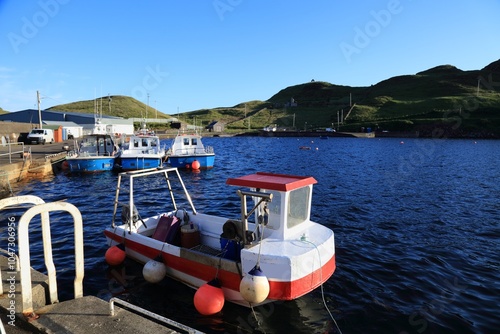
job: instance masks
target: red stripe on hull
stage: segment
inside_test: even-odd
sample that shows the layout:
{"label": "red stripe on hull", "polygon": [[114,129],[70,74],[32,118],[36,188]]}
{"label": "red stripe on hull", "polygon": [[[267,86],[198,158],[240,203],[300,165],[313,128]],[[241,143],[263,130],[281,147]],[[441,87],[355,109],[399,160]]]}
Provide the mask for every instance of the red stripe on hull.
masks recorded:
{"label": "red stripe on hull", "polygon": [[270,281],[270,292],[268,297],[269,299],[284,300],[292,300],[300,297],[315,289],[328,280],[333,274],[336,268],[335,255],[333,255],[331,259],[321,268],[306,276],[300,279],[290,282]]}
{"label": "red stripe on hull", "polygon": [[[217,275],[221,285],[232,290],[239,291],[239,286],[241,279],[240,273],[235,273],[219,269],[218,274],[217,272],[217,268],[197,262],[178,257],[162,251],[162,258],[167,266],[173,269],[207,282],[213,280]],[[125,247],[137,252],[149,258],[153,259],[159,255],[160,251],[129,239],[124,239],[121,237],[108,231],[105,231],[105,235],[117,242],[124,243]]]}

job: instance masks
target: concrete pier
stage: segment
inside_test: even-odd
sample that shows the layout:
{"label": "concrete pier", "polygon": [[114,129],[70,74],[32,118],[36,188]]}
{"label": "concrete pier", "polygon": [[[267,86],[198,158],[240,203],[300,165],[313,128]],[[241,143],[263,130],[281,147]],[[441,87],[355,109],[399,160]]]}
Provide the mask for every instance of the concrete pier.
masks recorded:
{"label": "concrete pier", "polygon": [[[66,157],[67,151],[62,147],[66,147],[71,150],[74,149],[73,141],[66,141],[64,142],[41,145],[24,145],[24,154],[19,153],[8,155],[8,147],[0,147],[0,174],[0,194],[9,194],[11,188],[20,182],[35,178],[41,178],[54,173],[54,165],[63,161]],[[10,147],[12,151],[22,151],[22,145]]]}

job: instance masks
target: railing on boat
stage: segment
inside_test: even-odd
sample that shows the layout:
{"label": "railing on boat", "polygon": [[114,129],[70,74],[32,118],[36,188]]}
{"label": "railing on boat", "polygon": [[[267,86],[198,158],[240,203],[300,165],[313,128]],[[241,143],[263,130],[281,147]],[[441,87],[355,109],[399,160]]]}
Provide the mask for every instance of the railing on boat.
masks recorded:
{"label": "railing on boat", "polygon": [[176,149],[172,155],[195,155],[210,154],[214,153],[214,149],[210,146],[207,146],[203,148],[186,148]]}

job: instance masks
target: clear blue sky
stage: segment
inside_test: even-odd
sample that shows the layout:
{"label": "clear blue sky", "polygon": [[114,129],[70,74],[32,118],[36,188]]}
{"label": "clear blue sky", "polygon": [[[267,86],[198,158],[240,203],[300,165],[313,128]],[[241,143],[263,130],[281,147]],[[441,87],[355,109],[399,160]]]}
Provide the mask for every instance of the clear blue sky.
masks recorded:
{"label": "clear blue sky", "polygon": [[230,106],[250,100],[266,100],[283,88],[315,80],[342,85],[367,86],[396,75],[413,74],[438,65],[451,64],[463,70],[479,69],[500,58],[500,0],[381,0],[367,1],[211,0],[199,1],[177,0],[113,1],[40,0],[36,1],[0,0],[0,107],[11,112],[36,107],[36,90],[42,94],[42,109],[59,104],[92,99],[106,94],[132,96],[145,103],[152,107],[169,114],[207,108]]}

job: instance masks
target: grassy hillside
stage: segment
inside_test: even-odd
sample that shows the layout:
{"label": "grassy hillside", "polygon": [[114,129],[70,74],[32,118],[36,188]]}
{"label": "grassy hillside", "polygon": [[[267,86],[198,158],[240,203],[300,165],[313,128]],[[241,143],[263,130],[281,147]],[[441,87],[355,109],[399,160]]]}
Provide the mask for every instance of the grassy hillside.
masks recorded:
{"label": "grassy hillside", "polygon": [[[182,121],[204,126],[215,120],[226,123],[226,130],[236,132],[254,130],[259,130],[268,125],[273,124],[286,129],[306,130],[322,129],[339,126],[338,120],[344,115],[344,122],[340,124],[339,131],[359,131],[361,127],[393,131],[419,131],[422,136],[432,136],[436,129],[441,129],[443,136],[458,137],[467,136],[500,137],[500,60],[488,65],[480,70],[464,71],[450,65],[438,66],[415,74],[392,77],[369,87],[355,87],[336,85],[326,82],[310,82],[288,87],[280,91],[265,101],[250,101],[233,106],[198,110],[184,113],[180,115]],[[132,98],[124,96],[112,96],[110,113],[107,96],[102,98],[103,114],[125,117],[145,117],[146,105]],[[57,106],[50,109],[94,113],[94,99]],[[158,118],[167,118],[165,114],[158,112]],[[149,106],[150,116],[155,110]]]}
{"label": "grassy hillside", "polygon": [[158,111],[157,114],[155,109],[131,97],[117,95],[115,96],[110,96],[110,100],[107,96],[93,100],[82,101],[59,105],[49,108],[49,110],[74,112],[89,113],[94,113],[96,107],[95,105],[97,101],[98,110],[102,110],[102,114],[112,116],[117,116],[127,118],[133,117],[140,118],[148,117],[153,118],[157,116],[159,118],[168,118],[171,117]]}
{"label": "grassy hillside", "polygon": [[[338,126],[338,120],[344,115],[344,122],[340,124],[340,131],[358,131],[363,127],[370,127],[374,129],[394,131],[419,131],[422,136],[434,136],[438,128],[441,136],[460,137],[465,136],[500,137],[500,61],[497,61],[480,70],[470,71],[463,71],[451,65],[438,66],[412,75],[407,75],[390,78],[370,87],[353,87],[336,85],[325,82],[310,82],[285,88],[266,101],[253,101],[241,104],[228,108],[219,108],[195,111],[184,114],[189,118],[196,115],[198,124],[207,124],[212,120],[220,120],[227,123],[227,128],[234,130],[260,129],[272,123],[286,129],[311,130]],[[291,107],[291,102],[298,104]]]}

